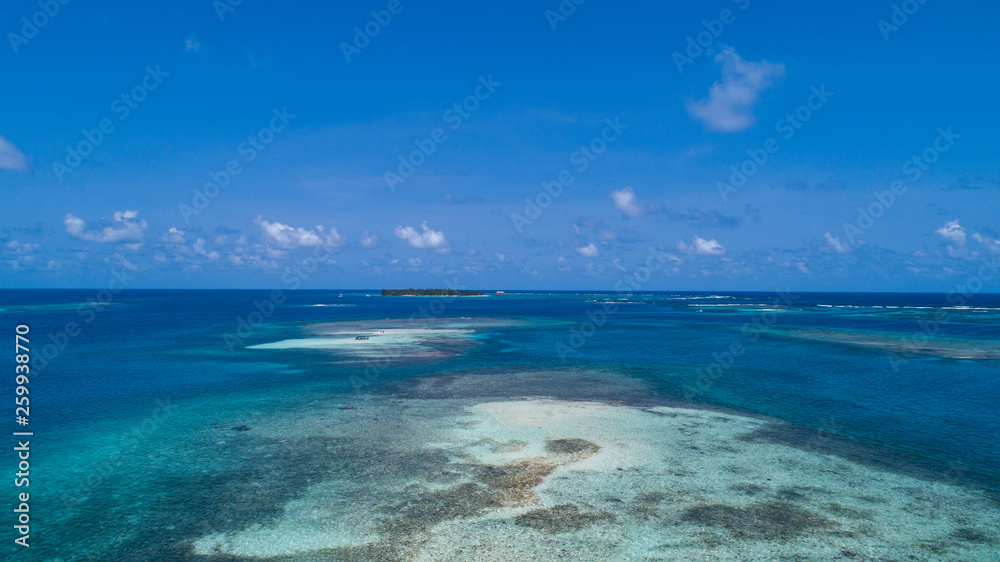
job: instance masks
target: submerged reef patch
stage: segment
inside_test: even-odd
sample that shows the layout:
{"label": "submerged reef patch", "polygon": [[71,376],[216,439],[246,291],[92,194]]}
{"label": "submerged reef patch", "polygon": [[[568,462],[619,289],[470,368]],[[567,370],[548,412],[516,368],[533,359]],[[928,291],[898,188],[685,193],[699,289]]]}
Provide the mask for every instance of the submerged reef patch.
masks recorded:
{"label": "submerged reef patch", "polygon": [[395,515],[386,521],[382,530],[389,537],[397,540],[421,532],[425,532],[435,525],[448,520],[478,515],[486,511],[493,500],[493,495],[485,487],[475,483],[467,482],[453,488],[439,491],[421,493],[410,501],[392,506],[384,511]]}
{"label": "submerged reef patch", "polygon": [[814,513],[785,502],[766,502],[751,505],[747,507],[738,507],[722,504],[708,504],[691,507],[683,513],[682,520],[707,526],[725,528],[739,538],[767,539],[771,540],[778,539],[785,540],[818,530],[830,528],[834,525],[832,521]]}
{"label": "submerged reef patch", "polygon": [[585,439],[576,438],[564,439],[547,440],[545,450],[550,453],[560,454],[588,456],[599,451],[601,447]]}
{"label": "submerged reef patch", "polygon": [[585,511],[573,504],[561,504],[550,508],[536,509],[515,518],[515,524],[532,528],[541,532],[553,534],[580,530],[595,523],[615,520],[615,516],[611,513],[600,511]]}
{"label": "submerged reef patch", "polygon": [[[210,506],[219,518],[236,516],[233,521],[214,521],[186,554],[228,559],[444,560],[555,559],[760,559],[761,551],[782,559],[867,559],[982,558],[995,550],[998,539],[990,517],[996,512],[985,497],[952,486],[870,468],[820,450],[804,452],[783,425],[705,411],[663,407],[656,410],[583,401],[529,400],[477,403],[448,400],[372,400],[339,425],[323,421],[308,427],[317,434],[343,436],[338,439],[294,440],[315,458],[309,470],[287,475],[255,472],[238,479],[241,485],[219,494],[228,501]],[[247,459],[281,454],[287,444],[269,435],[283,435],[289,424],[258,420],[249,435],[213,429],[206,439],[223,437]],[[231,510],[233,495],[250,493],[252,501]],[[283,483],[281,497],[271,497],[273,483]],[[365,446],[377,434],[378,447]],[[233,472],[217,470],[212,473],[232,477]]]}
{"label": "submerged reef patch", "polygon": [[964,527],[958,529],[951,534],[951,537],[958,540],[970,543],[979,544],[996,544],[998,541],[996,536],[976,528]]}
{"label": "submerged reef patch", "polygon": [[478,479],[492,489],[495,495],[493,502],[501,506],[520,506],[537,503],[538,499],[533,489],[543,482],[544,478],[553,472],[559,465],[542,459],[526,459],[506,465],[500,466],[485,465],[478,470]]}

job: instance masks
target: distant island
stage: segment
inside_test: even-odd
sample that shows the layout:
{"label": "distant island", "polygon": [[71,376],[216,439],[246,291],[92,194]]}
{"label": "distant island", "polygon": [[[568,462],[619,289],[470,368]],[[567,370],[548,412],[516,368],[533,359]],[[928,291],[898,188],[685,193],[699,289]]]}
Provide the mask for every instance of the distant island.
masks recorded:
{"label": "distant island", "polygon": [[461,290],[441,289],[416,289],[410,288],[406,289],[382,290],[382,296],[486,296],[482,291]]}

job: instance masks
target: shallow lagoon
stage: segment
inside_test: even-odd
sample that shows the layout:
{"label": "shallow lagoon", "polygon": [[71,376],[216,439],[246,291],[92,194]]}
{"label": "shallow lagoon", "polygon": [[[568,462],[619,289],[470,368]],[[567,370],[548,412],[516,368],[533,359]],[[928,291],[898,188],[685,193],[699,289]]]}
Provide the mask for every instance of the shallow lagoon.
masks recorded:
{"label": "shallow lagoon", "polygon": [[[714,361],[713,355],[743,337],[741,327],[771,305],[771,296],[632,295],[611,320],[563,360],[557,352],[600,302],[618,296],[517,295],[452,302],[441,318],[410,319],[422,300],[302,293],[230,353],[221,338],[256,295],[234,292],[184,294],[151,291],[109,308],[45,371],[36,444],[38,559],[131,559],[461,559],[762,559],[797,556],[830,559],[992,559],[997,548],[996,361],[914,354],[894,371],[884,350],[816,337],[800,337],[801,331],[836,332],[865,329],[889,340],[913,332],[914,322],[891,313],[828,313],[808,304],[783,315],[766,331],[720,376],[685,403],[684,394]],[[956,315],[941,331],[945,338],[984,341],[996,336],[997,327],[975,310],[975,322]],[[54,305],[31,312],[37,331],[65,323],[69,310]],[[756,303],[695,312],[691,301]],[[199,323],[176,304],[197,300]],[[137,319],[148,323],[148,332],[130,334]],[[314,307],[338,299],[355,307]],[[96,344],[119,341],[112,356]],[[353,339],[361,330],[371,334],[367,342]]]}

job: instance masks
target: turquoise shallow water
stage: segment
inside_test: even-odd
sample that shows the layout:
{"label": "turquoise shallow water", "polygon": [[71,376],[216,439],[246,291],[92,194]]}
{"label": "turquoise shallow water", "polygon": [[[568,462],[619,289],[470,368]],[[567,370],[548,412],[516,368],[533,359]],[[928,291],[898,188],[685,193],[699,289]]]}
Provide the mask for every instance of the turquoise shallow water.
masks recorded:
{"label": "turquoise shallow water", "polygon": [[[310,559],[479,558],[522,548],[522,557],[558,558],[558,543],[583,553],[582,558],[676,559],[761,557],[775,550],[789,556],[894,558],[903,544],[917,558],[990,559],[1000,541],[995,525],[1000,473],[998,450],[1000,297],[969,294],[962,303],[945,295],[513,293],[461,299],[385,297],[365,291],[295,292],[265,317],[267,291],[133,291],[96,310],[84,304],[95,295],[86,291],[0,291],[1,328],[12,337],[17,323],[31,325],[36,372],[32,380],[32,547],[26,552],[5,541],[4,550],[25,559],[198,559],[286,555]],[[62,338],[67,322],[80,324],[80,334]],[[2,391],[14,395],[9,378]]]}

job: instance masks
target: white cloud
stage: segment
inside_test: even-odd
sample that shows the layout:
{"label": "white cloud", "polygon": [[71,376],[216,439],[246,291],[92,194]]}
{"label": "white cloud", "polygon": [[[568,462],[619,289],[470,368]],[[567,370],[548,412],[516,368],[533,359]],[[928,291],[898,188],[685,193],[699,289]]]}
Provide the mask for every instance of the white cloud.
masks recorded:
{"label": "white cloud", "polygon": [[417,230],[410,226],[398,226],[394,231],[396,237],[407,241],[410,247],[422,249],[434,249],[439,253],[446,253],[448,250],[448,244],[444,234],[440,231],[434,231],[428,227],[428,222],[424,221],[421,225],[422,232],[417,232]]}
{"label": "white cloud", "polygon": [[[285,250],[277,249],[269,247],[263,248],[263,255],[270,259],[285,259],[289,257],[289,252]],[[257,246],[257,249],[260,250],[260,246]]]}
{"label": "white cloud", "polygon": [[372,248],[378,245],[379,238],[377,233],[369,233],[368,231],[364,231],[362,235],[359,243],[361,247],[368,248]]}
{"label": "white cloud", "polygon": [[964,246],[966,239],[966,233],[963,227],[959,223],[959,219],[947,223],[935,232],[946,240],[958,247]]}
{"label": "white cloud", "polygon": [[67,233],[71,236],[81,240],[106,243],[133,242],[141,240],[148,225],[145,220],[136,220],[138,212],[133,211],[114,212],[114,217],[111,225],[99,230],[87,230],[86,222],[70,213],[64,219],[64,223]]}
{"label": "white cloud", "polygon": [[783,64],[775,64],[767,61],[753,62],[744,60],[731,48],[727,48],[715,57],[715,62],[722,66],[722,80],[714,83],[710,89],[708,98],[700,101],[690,100],[686,106],[690,117],[703,121],[709,129],[721,131],[736,131],[745,129],[754,123],[755,119],[751,110],[761,92],[770,86],[775,80],[784,76],[785,69]]}
{"label": "white cloud", "polygon": [[796,265],[798,269],[801,273],[808,274],[812,273],[811,272],[806,265],[802,262],[798,262]]}
{"label": "white cloud", "polygon": [[162,237],[162,241],[166,243],[173,244],[182,244],[186,243],[185,232],[174,227],[171,227],[167,233]]}
{"label": "white cloud", "polygon": [[411,266],[416,267],[420,266],[422,264],[422,260],[419,257],[409,258],[408,262]]}
{"label": "white cloud", "polygon": [[850,252],[851,250],[850,246],[844,244],[837,238],[833,236],[828,231],[824,235],[827,241],[829,248],[833,251],[841,254]]}
{"label": "white cloud", "polygon": [[15,240],[10,240],[4,246],[14,254],[29,254],[34,252],[38,248],[39,244],[21,243]]}
{"label": "white cloud", "polygon": [[610,196],[613,200],[616,207],[624,214],[629,217],[634,217],[641,216],[649,210],[638,203],[636,195],[631,187],[624,187],[623,189],[610,192]]}
{"label": "white cloud", "polygon": [[683,240],[678,242],[676,247],[680,251],[688,253],[696,253],[702,255],[722,255],[726,251],[724,247],[714,239],[708,240],[695,236],[691,245],[686,244]]}
{"label": "white cloud", "polygon": [[205,243],[206,241],[202,238],[198,238],[192,246],[192,249],[195,254],[205,256],[212,260],[219,259],[220,255],[217,251],[207,252],[205,249]]}
{"label": "white cloud", "polygon": [[275,261],[256,255],[249,254],[245,255],[239,255],[230,253],[225,258],[231,265],[240,267],[245,265],[263,270],[275,270],[278,266]]}
{"label": "white cloud", "polygon": [[259,215],[253,222],[260,227],[266,241],[273,243],[283,249],[292,249],[300,247],[314,247],[339,248],[344,242],[334,227],[327,233],[322,225],[317,225],[314,230],[309,230],[299,227],[292,227],[285,224],[263,220]]}
{"label": "white cloud", "polygon": [[978,233],[972,235],[972,238],[976,241],[986,246],[988,250],[992,253],[1000,253],[1000,241],[997,240],[989,236],[983,236]]}
{"label": "white cloud", "polygon": [[584,257],[591,258],[599,256],[599,251],[593,243],[591,243],[586,246],[580,247],[575,249],[575,251]]}
{"label": "white cloud", "polygon": [[22,171],[26,169],[26,158],[15,146],[0,135],[0,169],[5,169],[18,171]]}

